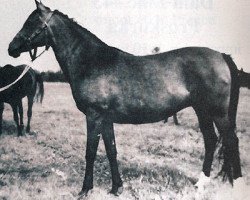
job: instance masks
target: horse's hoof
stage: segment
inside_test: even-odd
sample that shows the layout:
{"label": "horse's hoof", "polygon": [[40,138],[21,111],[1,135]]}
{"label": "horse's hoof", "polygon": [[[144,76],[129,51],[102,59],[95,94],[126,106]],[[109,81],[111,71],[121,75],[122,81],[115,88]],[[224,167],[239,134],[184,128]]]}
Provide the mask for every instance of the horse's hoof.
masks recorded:
{"label": "horse's hoof", "polygon": [[250,187],[248,186],[247,185],[243,178],[244,177],[240,177],[235,180],[234,180],[232,193],[233,199],[236,199],[245,200],[249,199],[250,195]]}
{"label": "horse's hoof", "polygon": [[123,186],[113,186],[110,192],[108,193],[115,195],[115,196],[119,196],[123,191]]}
{"label": "horse's hoof", "polygon": [[82,199],[83,197],[87,197],[88,193],[92,188],[90,189],[82,189],[78,194],[79,197],[78,200]]}
{"label": "horse's hoof", "polygon": [[199,178],[198,182],[193,186],[199,191],[202,190],[209,184],[211,180],[210,181],[210,177],[207,177],[202,171],[199,177]]}
{"label": "horse's hoof", "polygon": [[18,133],[18,137],[20,137],[24,135],[22,133]]}
{"label": "horse's hoof", "polygon": [[30,128],[27,127],[26,130],[27,134],[28,133],[30,132]]}

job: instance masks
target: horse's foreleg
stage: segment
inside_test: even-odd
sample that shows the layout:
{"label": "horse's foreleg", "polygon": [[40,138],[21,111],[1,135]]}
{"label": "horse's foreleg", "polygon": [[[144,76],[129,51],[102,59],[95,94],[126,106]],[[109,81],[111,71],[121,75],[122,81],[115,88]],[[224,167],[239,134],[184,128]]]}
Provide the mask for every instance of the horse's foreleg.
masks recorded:
{"label": "horse's foreleg", "polygon": [[23,112],[22,99],[18,102],[18,108],[20,120],[20,127],[22,133],[24,127],[23,118]]}
{"label": "horse's foreleg", "polygon": [[205,147],[205,158],[204,160],[202,172],[196,185],[199,189],[202,189],[210,180],[209,178],[213,159],[213,156],[216,148],[216,144],[218,139],[215,132],[212,119],[207,112],[202,111],[200,110],[196,110],[196,115],[197,113],[200,129],[203,135]]}
{"label": "horse's foreleg", "polygon": [[18,112],[18,106],[15,102],[14,104],[11,104],[11,108],[12,106],[14,120],[16,124],[18,132],[18,136],[22,136],[22,134],[21,129],[19,125]]}
{"label": "horse's foreleg", "polygon": [[2,102],[0,102],[0,136],[2,133],[2,118],[4,107],[4,103]]}
{"label": "horse's foreleg", "polygon": [[87,120],[87,139],[86,158],[86,163],[85,176],[82,189],[79,195],[84,196],[86,196],[89,190],[91,190],[93,187],[93,173],[94,161],[95,159],[98,146],[102,127],[103,119],[99,117],[99,115],[93,112],[93,113],[90,114],[86,116]]}
{"label": "horse's foreleg", "polygon": [[28,119],[27,123],[26,132],[28,132],[29,134],[30,130],[30,124],[32,115],[32,111],[33,101],[34,100],[33,97],[28,96],[28,108],[27,113]]}
{"label": "horse's foreleg", "polygon": [[118,172],[117,155],[116,144],[115,140],[113,124],[112,122],[105,122],[103,125],[103,129],[102,134],[106,150],[107,156],[108,157],[111,169],[112,179],[112,190],[109,192],[115,195],[117,195],[123,191],[118,188],[122,189],[122,181],[120,177],[119,170]]}

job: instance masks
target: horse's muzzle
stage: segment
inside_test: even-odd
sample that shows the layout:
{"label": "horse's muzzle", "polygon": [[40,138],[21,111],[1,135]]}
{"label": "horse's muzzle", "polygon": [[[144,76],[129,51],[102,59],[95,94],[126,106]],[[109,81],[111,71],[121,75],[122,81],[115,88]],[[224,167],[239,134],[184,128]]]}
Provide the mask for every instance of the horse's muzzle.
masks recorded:
{"label": "horse's muzzle", "polygon": [[16,49],[9,47],[8,51],[9,55],[15,58],[16,58],[20,56],[20,51],[19,53],[18,49]]}
{"label": "horse's muzzle", "polygon": [[15,58],[19,57],[20,55],[23,51],[24,45],[23,46],[24,40],[22,37],[15,37],[10,43],[8,49],[8,51],[9,55]]}

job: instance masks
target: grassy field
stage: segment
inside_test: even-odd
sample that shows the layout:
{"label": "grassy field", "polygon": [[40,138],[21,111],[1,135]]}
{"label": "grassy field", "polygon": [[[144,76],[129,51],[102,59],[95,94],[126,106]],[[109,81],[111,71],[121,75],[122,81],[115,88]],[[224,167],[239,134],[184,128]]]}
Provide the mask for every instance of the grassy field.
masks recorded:
{"label": "grassy field", "polygon": [[[201,199],[236,199],[231,186],[227,183],[222,183],[220,178],[216,178],[220,164],[216,157],[214,161],[211,181],[203,192],[196,191],[193,185],[197,180],[201,171],[204,154],[204,148],[203,139],[193,110],[189,108],[178,113],[178,118],[181,125],[176,127],[170,118],[168,123],[159,122],[154,124],[138,125],[115,125],[119,167],[124,183],[123,193],[118,197],[107,194],[111,187],[111,180],[109,166],[102,140],[100,143],[94,171],[94,188],[85,199],[98,200],[108,199],[125,200],[159,200],[178,199],[182,200]],[[9,105],[5,105],[3,128],[3,134],[0,138],[0,200],[49,200],[66,200],[77,199],[77,193],[81,190],[85,167],[86,127],[85,117],[75,106],[68,84],[56,83],[45,83],[45,96],[43,104],[34,104],[31,132],[22,137],[17,137],[15,125],[12,119],[12,112]],[[247,185],[244,191],[240,191],[236,197],[242,199],[240,195],[244,194],[246,199],[250,199],[249,189],[250,185],[250,127],[250,91],[242,88],[240,98],[237,125],[237,131],[240,141],[240,147],[243,175]],[[27,103],[25,99],[24,104],[25,112],[27,109]]]}

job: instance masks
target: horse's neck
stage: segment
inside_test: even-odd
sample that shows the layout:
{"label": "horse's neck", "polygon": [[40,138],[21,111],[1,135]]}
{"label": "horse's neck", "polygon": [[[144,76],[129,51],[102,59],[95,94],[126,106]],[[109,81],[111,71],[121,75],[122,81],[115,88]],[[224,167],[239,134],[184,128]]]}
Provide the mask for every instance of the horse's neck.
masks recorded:
{"label": "horse's neck", "polygon": [[70,82],[78,73],[79,75],[79,70],[82,72],[90,60],[95,60],[95,56],[99,49],[104,48],[110,48],[106,44],[102,42],[89,32],[82,28],[78,27],[79,25],[71,23],[75,23],[66,18],[62,18],[61,16],[56,16],[57,24],[50,27],[53,34],[53,38],[52,47],[54,51],[57,60],[64,73]]}

